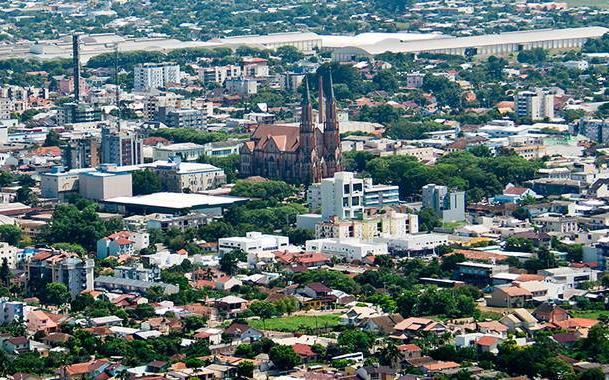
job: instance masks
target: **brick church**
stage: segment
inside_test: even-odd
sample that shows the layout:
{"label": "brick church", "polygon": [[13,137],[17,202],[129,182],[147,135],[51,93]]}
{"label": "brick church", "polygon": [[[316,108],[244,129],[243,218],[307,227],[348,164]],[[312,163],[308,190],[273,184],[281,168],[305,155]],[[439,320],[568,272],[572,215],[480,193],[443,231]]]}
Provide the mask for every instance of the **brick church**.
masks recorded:
{"label": "brick church", "polygon": [[339,128],[331,75],[329,75],[329,94],[324,97],[323,84],[321,77],[319,83],[319,119],[314,121],[313,110],[311,103],[308,82],[305,82],[306,88],[306,94],[303,100],[300,126],[276,125],[261,125],[254,132],[250,140],[243,144],[240,151],[240,174],[245,177],[254,176],[283,180],[290,183],[301,184],[309,184],[319,182],[322,178],[333,177],[334,173],[342,170]]}

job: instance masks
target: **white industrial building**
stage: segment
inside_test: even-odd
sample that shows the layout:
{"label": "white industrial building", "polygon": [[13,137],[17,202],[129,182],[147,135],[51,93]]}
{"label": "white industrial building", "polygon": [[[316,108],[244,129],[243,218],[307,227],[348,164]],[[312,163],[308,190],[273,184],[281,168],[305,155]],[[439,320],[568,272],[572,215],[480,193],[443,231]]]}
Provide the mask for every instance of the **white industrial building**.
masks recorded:
{"label": "white industrial building", "polygon": [[503,56],[537,48],[552,50],[564,50],[580,48],[588,40],[602,37],[609,29],[602,27],[583,27],[579,28],[537,30],[510,32],[466,37],[450,38],[439,38],[415,41],[396,38],[391,38],[332,49],[332,59],[339,61],[350,61],[373,57],[386,52],[399,53],[434,53],[439,54],[488,56],[492,55]]}

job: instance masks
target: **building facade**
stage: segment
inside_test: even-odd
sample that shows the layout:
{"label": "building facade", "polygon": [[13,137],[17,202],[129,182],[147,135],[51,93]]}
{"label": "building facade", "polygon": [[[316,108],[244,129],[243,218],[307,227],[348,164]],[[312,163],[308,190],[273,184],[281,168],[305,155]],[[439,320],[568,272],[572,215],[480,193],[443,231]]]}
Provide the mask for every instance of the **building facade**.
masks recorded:
{"label": "building facade", "polygon": [[423,207],[432,209],[437,215],[441,217],[443,222],[450,222],[465,221],[465,192],[459,191],[450,192],[446,186],[440,186],[433,184],[428,184],[422,188],[422,203]]}
{"label": "building facade", "polygon": [[134,133],[115,131],[107,127],[102,129],[101,148],[101,164],[114,164],[120,166],[137,165],[143,163],[143,142],[141,138]]}
{"label": "building facade", "polygon": [[179,84],[181,77],[179,65],[172,63],[148,63],[134,66],[134,91],[146,91],[167,86],[171,84]]}

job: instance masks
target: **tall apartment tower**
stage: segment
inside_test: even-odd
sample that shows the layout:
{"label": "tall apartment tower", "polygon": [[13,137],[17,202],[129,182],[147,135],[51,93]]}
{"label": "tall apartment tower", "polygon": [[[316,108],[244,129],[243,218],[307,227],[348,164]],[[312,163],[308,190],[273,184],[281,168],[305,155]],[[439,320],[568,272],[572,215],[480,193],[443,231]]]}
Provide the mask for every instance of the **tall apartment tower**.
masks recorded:
{"label": "tall apartment tower", "polygon": [[137,134],[129,132],[120,132],[107,127],[102,128],[101,149],[101,164],[114,164],[119,166],[132,165],[138,165],[143,163],[143,140]]}
{"label": "tall apartment tower", "polygon": [[546,118],[554,118],[554,95],[546,93],[539,89],[535,91],[522,91],[517,94],[515,98],[516,102],[516,112],[519,117],[525,117],[534,120],[542,120]]}
{"label": "tall apartment tower", "polygon": [[100,155],[99,138],[87,137],[84,138],[72,140],[62,149],[62,162],[65,168],[69,170],[76,169],[92,168],[97,167],[100,163]]}
{"label": "tall apartment tower", "polygon": [[427,184],[422,189],[422,203],[423,207],[432,209],[440,218],[441,216],[443,222],[456,222],[465,220],[465,192],[459,191],[450,192],[446,186],[441,186],[433,184]]}
{"label": "tall apartment tower", "polygon": [[181,75],[180,70],[180,66],[174,63],[147,63],[134,66],[134,91],[146,91],[157,88],[165,87],[170,84],[176,84],[180,83]]}

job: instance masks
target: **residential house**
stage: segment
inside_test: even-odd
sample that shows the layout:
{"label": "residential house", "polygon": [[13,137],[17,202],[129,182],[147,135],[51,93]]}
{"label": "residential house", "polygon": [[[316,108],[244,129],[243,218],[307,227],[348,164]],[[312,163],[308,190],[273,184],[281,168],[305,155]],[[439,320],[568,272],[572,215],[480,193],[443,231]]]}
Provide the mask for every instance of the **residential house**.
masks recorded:
{"label": "residential house", "polygon": [[392,336],[401,340],[403,340],[425,333],[441,334],[448,330],[443,323],[425,318],[412,317],[403,320],[394,326],[394,332]]}
{"label": "residential house", "polygon": [[233,323],[224,330],[223,334],[235,340],[240,342],[244,342],[248,343],[256,341],[262,338],[263,336],[262,332],[249,326],[245,324],[237,323]]}
{"label": "residential house", "polygon": [[505,308],[523,307],[527,301],[529,301],[533,296],[531,292],[521,287],[517,286],[508,285],[506,286],[496,286],[487,301],[487,306],[498,307],[507,307]]}
{"label": "residential house", "polygon": [[218,299],[214,302],[216,306],[219,310],[227,312],[230,315],[235,315],[246,309],[248,301],[242,298],[233,295],[229,295]]}
{"label": "residential house", "polygon": [[563,309],[559,306],[555,304],[547,302],[544,302],[535,309],[532,314],[536,319],[540,321],[552,323],[561,322],[566,320],[570,318],[569,314]]}
{"label": "residential house", "polygon": [[370,318],[364,325],[364,330],[368,331],[379,332],[386,335],[393,334],[395,325],[404,320],[404,319],[398,312],[393,314],[383,315]]}

